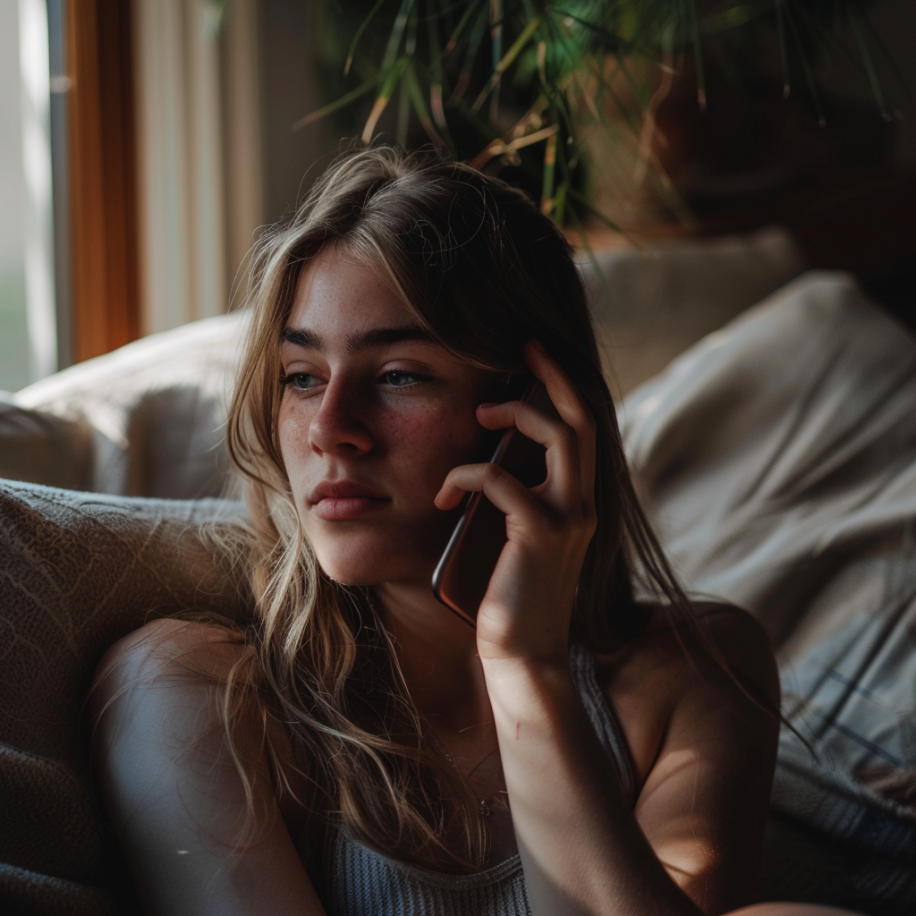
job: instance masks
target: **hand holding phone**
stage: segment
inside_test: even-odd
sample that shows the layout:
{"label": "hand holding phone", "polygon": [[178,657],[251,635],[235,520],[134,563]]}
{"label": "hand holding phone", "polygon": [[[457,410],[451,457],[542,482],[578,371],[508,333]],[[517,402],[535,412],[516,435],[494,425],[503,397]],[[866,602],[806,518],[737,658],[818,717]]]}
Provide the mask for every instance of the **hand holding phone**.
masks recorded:
{"label": "hand holding phone", "polygon": [[[505,514],[491,503],[482,492],[473,492],[470,496],[433,575],[432,587],[435,597],[472,626],[476,626],[477,613],[502,550],[507,541]],[[513,426],[503,433],[490,461],[506,470],[528,488],[537,486],[546,479],[546,448],[523,434]],[[519,399],[553,416],[557,414],[542,383],[535,379]]]}

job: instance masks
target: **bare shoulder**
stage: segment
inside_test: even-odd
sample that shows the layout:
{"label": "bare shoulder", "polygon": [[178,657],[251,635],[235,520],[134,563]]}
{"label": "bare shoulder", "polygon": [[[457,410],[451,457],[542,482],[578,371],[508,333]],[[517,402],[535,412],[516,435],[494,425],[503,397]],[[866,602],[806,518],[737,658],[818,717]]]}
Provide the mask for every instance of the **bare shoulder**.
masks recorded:
{"label": "bare shoulder", "polygon": [[110,818],[149,913],[210,914],[269,912],[323,914],[292,837],[300,825],[280,773],[290,766],[290,743],[278,720],[257,703],[257,692],[244,690],[236,699],[229,684],[246,685],[249,652],[242,633],[217,625],[166,619],[152,622],[114,644],[100,664],[90,702],[95,720],[93,744],[95,769]]}
{"label": "bare shoulder", "polygon": [[[201,748],[214,742],[213,753],[221,754],[225,724],[218,710],[225,703],[230,679],[240,700],[246,693],[246,688],[257,681],[255,661],[240,630],[218,624],[171,618],[153,620],[112,645],[98,666],[89,698],[89,711],[95,723],[97,736],[107,736],[138,716],[157,715],[176,728],[181,724],[183,741],[167,740],[155,750],[163,754],[167,746],[190,742]],[[245,743],[254,757],[268,748],[278,777],[275,789],[283,815],[291,828],[302,825],[304,808],[296,799],[310,797],[309,784],[295,762],[289,736],[277,717],[263,707],[246,702],[237,704],[234,726],[237,748]],[[247,695],[264,698],[259,690]]]}
{"label": "bare shoulder", "polygon": [[[742,688],[750,691],[755,699],[778,710],[780,700],[779,677],[770,637],[758,620],[745,610],[734,605],[708,603],[695,605],[696,619],[705,643],[701,642],[700,647],[712,650],[704,659],[707,668],[711,661],[717,675],[733,675],[739,682]],[[734,680],[729,676],[725,680],[733,686]],[[721,662],[725,663],[727,671],[722,671]],[[722,657],[716,659],[716,652]]]}
{"label": "bare shoulder", "polygon": [[696,717],[707,713],[723,720],[736,716],[767,719],[778,724],[779,692],[778,674],[768,636],[752,615],[733,605],[711,603],[694,603],[691,618],[673,617],[665,607],[654,607],[647,627],[622,643],[614,652],[596,658],[596,676],[616,713],[627,738],[638,773],[643,781],[652,769],[674,727],[692,728]]}
{"label": "bare shoulder", "polygon": [[217,624],[170,618],[164,618],[151,621],[117,641],[106,653],[97,669],[96,686],[111,680],[115,683],[123,685],[136,678],[180,677],[224,679],[244,654],[244,637],[239,631]]}
{"label": "bare shoulder", "polygon": [[654,607],[648,624],[643,630],[626,640],[614,652],[598,657],[598,668],[602,682],[607,689],[633,689],[639,684],[653,683],[658,687],[668,687],[679,693],[691,682],[735,685],[735,680],[765,703],[778,704],[778,675],[769,638],[762,626],[750,613],[736,606],[711,602],[693,604],[691,617],[671,615],[665,607]]}
{"label": "bare shoulder", "polygon": [[238,664],[245,659],[244,641],[241,634],[217,625],[166,618],[149,622],[116,642],[107,652],[98,666],[88,699],[89,711],[93,720],[97,754],[102,750],[101,759],[107,759],[106,749],[132,730],[136,722],[148,717],[161,719],[162,724],[156,728],[163,739],[153,750],[165,758],[169,749],[219,733],[218,701],[222,690]]}

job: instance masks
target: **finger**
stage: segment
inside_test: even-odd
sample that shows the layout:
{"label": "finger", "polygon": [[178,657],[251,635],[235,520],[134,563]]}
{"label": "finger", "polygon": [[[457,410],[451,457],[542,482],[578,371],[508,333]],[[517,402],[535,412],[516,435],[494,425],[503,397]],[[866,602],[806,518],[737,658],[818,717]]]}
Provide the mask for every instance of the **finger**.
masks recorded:
{"label": "finger", "polygon": [[576,433],[560,419],[548,415],[527,403],[515,401],[478,408],[478,421],[487,428],[493,429],[517,427],[517,435],[521,435],[538,443],[546,448],[547,486],[542,490],[538,487],[539,494],[549,499],[559,508],[581,499],[580,464]]}
{"label": "finger", "polygon": [[522,401],[512,401],[502,403],[478,405],[477,418],[481,425],[490,430],[515,427],[520,429],[524,426],[525,435],[547,447],[559,443],[563,436],[563,430],[568,426],[560,419],[549,415],[530,404]]}
{"label": "finger", "polygon": [[596,460],[596,422],[568,375],[556,361],[551,358],[537,341],[530,341],[525,347],[526,362],[534,375],[544,384],[550,399],[562,420],[575,431],[578,443],[579,477],[580,489],[584,507],[593,507]]}
{"label": "finger", "polygon": [[520,531],[537,531],[542,525],[550,510],[513,476],[497,465],[490,463],[473,465],[464,465],[454,469],[450,472],[435,499],[435,505],[441,509],[453,509],[468,492],[481,492],[499,509],[504,513],[513,525],[518,524]]}
{"label": "finger", "polygon": [[446,511],[456,508],[464,497],[470,492],[478,491],[470,486],[466,487],[460,486],[454,471],[466,468],[476,468],[480,465],[465,465],[450,471],[434,499],[434,504],[438,509]]}

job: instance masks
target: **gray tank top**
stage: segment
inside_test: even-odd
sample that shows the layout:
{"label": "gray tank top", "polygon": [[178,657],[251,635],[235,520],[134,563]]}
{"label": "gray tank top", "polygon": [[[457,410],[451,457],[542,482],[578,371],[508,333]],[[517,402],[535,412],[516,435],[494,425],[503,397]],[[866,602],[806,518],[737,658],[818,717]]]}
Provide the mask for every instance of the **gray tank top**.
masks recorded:
{"label": "gray tank top", "polygon": [[[469,875],[452,875],[406,864],[386,857],[357,843],[344,830],[332,833],[328,891],[328,900],[332,916],[531,916],[520,858],[517,854],[497,865]],[[634,765],[620,725],[605,696],[596,682],[593,656],[581,647],[574,646],[571,652],[572,674],[596,734],[611,760],[630,806],[635,807],[637,787]]]}

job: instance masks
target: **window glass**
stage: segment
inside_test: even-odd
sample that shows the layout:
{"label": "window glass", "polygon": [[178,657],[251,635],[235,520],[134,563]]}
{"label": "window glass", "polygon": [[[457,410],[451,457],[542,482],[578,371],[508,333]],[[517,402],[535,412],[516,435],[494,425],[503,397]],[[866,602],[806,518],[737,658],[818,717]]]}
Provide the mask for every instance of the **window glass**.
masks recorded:
{"label": "window glass", "polygon": [[23,172],[20,97],[21,89],[18,10],[15,2],[1,2],[0,7],[0,138],[0,389],[14,391],[29,382],[29,349],[27,323],[25,268],[25,248],[26,186]]}

